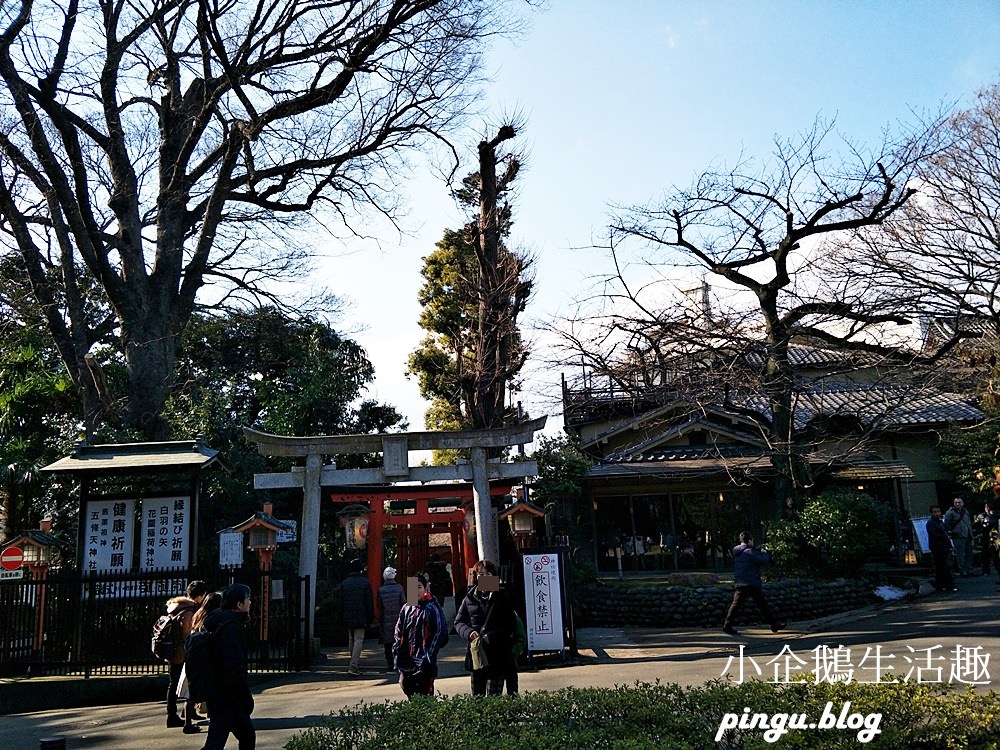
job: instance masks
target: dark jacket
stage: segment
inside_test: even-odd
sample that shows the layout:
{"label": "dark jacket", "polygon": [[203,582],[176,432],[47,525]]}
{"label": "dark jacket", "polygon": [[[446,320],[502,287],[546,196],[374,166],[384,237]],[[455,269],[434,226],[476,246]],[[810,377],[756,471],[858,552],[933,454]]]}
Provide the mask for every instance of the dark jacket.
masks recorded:
{"label": "dark jacket", "polygon": [[448,641],[448,629],[442,611],[435,598],[431,597],[420,601],[415,605],[407,605],[401,611],[395,626],[393,653],[396,668],[404,675],[419,672],[427,665],[436,666],[439,651]]}
{"label": "dark jacket", "polygon": [[384,645],[393,643],[396,625],[400,612],[406,603],[406,594],[401,584],[394,579],[386,581],[378,590],[378,600],[380,615],[380,627],[381,641]]}
{"label": "dark jacket", "polygon": [[[481,594],[474,585],[463,600],[456,615],[454,626],[457,633],[467,641],[473,631],[486,636],[485,651],[490,671],[496,674],[501,674],[512,669],[514,665],[512,650],[515,627],[515,615],[513,605],[505,590]],[[472,656],[468,646],[465,658],[465,668],[472,672]]]}
{"label": "dark jacket", "polygon": [[435,596],[440,602],[446,598],[453,595],[453,585],[451,576],[448,572],[447,564],[442,561],[430,561],[427,565],[427,574],[429,578],[430,588],[431,594]]}
{"label": "dark jacket", "polygon": [[739,544],[733,548],[732,554],[734,561],[734,581],[736,586],[751,586],[760,588],[762,584],[760,569],[772,561],[769,552],[758,550],[748,544]]}
{"label": "dark jacket", "polygon": [[943,518],[936,518],[931,516],[926,523],[928,542],[929,547],[932,554],[947,554],[951,549],[951,542],[944,524]]}
{"label": "dark jacket", "polygon": [[973,536],[973,529],[971,516],[967,509],[963,507],[959,510],[952,506],[944,515],[943,522],[945,527],[951,538],[968,539]]}
{"label": "dark jacket", "polygon": [[366,577],[360,571],[351,574],[341,583],[341,607],[343,623],[347,628],[354,629],[365,628],[374,621],[372,589]]}
{"label": "dark jacket", "polygon": [[216,609],[205,618],[205,628],[211,635],[209,655],[211,677],[206,684],[206,697],[211,711],[234,711],[252,713],[254,702],[247,680],[247,660],[245,638],[245,616],[230,609]]}

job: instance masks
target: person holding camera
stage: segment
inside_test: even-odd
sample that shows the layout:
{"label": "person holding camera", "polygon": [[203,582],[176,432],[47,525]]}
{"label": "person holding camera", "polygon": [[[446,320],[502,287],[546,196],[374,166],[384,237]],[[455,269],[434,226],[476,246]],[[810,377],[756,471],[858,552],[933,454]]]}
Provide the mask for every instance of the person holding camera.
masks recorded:
{"label": "person holding camera", "polygon": [[733,636],[739,634],[733,626],[735,619],[745,600],[749,597],[755,601],[764,619],[770,624],[772,633],[777,633],[787,625],[775,618],[762,591],[761,568],[770,563],[772,558],[768,551],[755,549],[753,535],[744,531],[740,536],[740,543],[733,548],[735,593],[723,625],[723,632]]}

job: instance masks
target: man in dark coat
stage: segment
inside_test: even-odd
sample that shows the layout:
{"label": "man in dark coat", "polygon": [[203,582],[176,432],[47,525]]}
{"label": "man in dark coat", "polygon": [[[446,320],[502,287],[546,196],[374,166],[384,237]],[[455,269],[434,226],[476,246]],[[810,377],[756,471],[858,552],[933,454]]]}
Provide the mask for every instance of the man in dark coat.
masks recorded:
{"label": "man in dark coat", "polygon": [[935,586],[938,591],[947,592],[957,591],[954,585],[950,569],[950,562],[949,557],[952,550],[952,543],[944,523],[941,506],[933,505],[929,507],[931,516],[926,523],[928,542],[933,559],[935,574]]}
{"label": "man in dark coat", "polygon": [[374,621],[373,592],[367,579],[364,575],[364,562],[359,559],[353,559],[349,564],[350,573],[341,585],[341,606],[343,621],[348,633],[348,642],[350,654],[349,674],[356,676],[361,674],[360,661],[366,629]]}
{"label": "man in dark coat", "polygon": [[777,621],[770,609],[762,588],[760,569],[772,561],[769,552],[755,549],[753,536],[746,531],[740,534],[740,543],[733,548],[735,593],[724,622],[723,631],[731,635],[737,635],[734,625],[736,616],[747,598],[752,598],[756,603],[764,619],[770,624],[772,632],[776,633],[785,627],[785,623]]}
{"label": "man in dark coat", "polygon": [[239,750],[254,750],[256,736],[251,717],[255,702],[249,688],[245,636],[245,624],[248,620],[251,603],[250,590],[246,585],[236,583],[229,586],[222,593],[221,606],[206,617],[204,627],[210,633],[209,664],[209,677],[205,689],[211,722],[203,750],[223,750],[231,733],[237,738]]}
{"label": "man in dark coat", "polygon": [[499,589],[499,573],[494,563],[482,559],[473,567],[473,585],[459,607],[455,620],[456,633],[469,642],[465,660],[465,668],[471,672],[471,687],[473,695],[498,695],[502,693],[505,677],[516,668],[512,651],[515,628],[515,613],[513,605],[506,592]]}

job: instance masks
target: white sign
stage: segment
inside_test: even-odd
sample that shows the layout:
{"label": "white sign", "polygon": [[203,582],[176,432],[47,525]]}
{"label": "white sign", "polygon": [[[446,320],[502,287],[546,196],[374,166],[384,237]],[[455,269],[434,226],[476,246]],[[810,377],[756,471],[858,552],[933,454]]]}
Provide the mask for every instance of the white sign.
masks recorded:
{"label": "white sign", "polygon": [[219,564],[221,568],[237,568],[242,566],[243,562],[243,532],[231,530],[225,530],[219,533]]}
{"label": "white sign", "polygon": [[564,647],[564,641],[558,556],[554,554],[523,555],[523,565],[525,586],[526,624],[529,651],[561,651]]}
{"label": "white sign", "polygon": [[190,497],[143,498],[141,516],[141,533],[140,570],[165,569],[183,569],[188,567],[189,557]]}
{"label": "white sign", "polygon": [[4,580],[19,579],[24,576],[24,569],[18,569],[16,570],[0,570],[0,580]]}
{"label": "white sign", "polygon": [[286,526],[285,530],[279,529],[276,533],[275,540],[276,544],[289,543],[293,543],[297,541],[297,521],[293,520],[277,519]]}
{"label": "white sign", "polygon": [[94,500],[86,503],[84,525],[82,569],[89,572],[122,572],[131,570],[133,553],[135,500],[131,499],[119,500]]}

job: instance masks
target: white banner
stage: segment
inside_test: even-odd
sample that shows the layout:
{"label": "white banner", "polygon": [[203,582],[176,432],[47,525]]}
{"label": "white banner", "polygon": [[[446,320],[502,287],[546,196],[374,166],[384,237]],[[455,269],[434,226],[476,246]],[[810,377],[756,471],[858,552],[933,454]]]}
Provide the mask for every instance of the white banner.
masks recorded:
{"label": "white banner", "polygon": [[525,586],[526,624],[529,651],[558,651],[564,648],[564,640],[561,604],[561,587],[559,573],[559,562],[557,554],[538,554],[534,555],[523,555],[523,565]]}
{"label": "white banner", "polygon": [[122,572],[131,570],[133,553],[135,508],[136,501],[132,499],[124,500],[94,500],[86,503],[84,527],[82,567],[84,571],[105,572]]}
{"label": "white banner", "polygon": [[227,530],[218,533],[219,539],[219,562],[220,568],[237,568],[242,566],[243,562],[243,556],[244,536],[243,532]]}
{"label": "white banner", "polygon": [[148,498],[142,500],[141,529],[140,570],[188,568],[189,561],[190,497],[172,497],[168,498]]}

